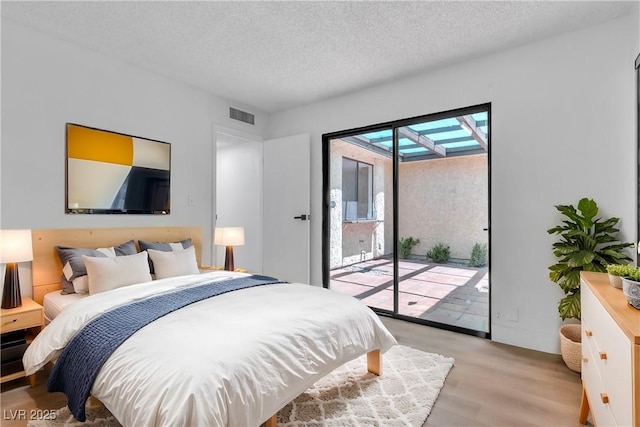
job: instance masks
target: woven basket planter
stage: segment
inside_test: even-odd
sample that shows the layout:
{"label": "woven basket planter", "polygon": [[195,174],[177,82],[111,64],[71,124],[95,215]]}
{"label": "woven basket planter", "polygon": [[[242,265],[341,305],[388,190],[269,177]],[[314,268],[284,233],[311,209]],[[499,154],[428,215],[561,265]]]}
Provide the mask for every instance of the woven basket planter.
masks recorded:
{"label": "woven basket planter", "polygon": [[561,354],[564,361],[569,368],[570,369],[576,372],[581,372],[582,353],[581,350],[581,324],[566,324],[561,327],[559,332],[561,345]]}

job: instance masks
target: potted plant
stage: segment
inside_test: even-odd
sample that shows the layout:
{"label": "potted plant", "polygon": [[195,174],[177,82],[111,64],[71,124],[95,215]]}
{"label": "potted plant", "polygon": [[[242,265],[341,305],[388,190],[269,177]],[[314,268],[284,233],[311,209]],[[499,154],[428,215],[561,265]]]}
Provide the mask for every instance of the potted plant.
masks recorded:
{"label": "potted plant", "polygon": [[[564,217],[562,224],[547,230],[548,234],[557,234],[560,240],[553,244],[553,253],[558,259],[556,263],[549,267],[549,278],[559,285],[564,294],[558,305],[558,311],[562,320],[571,319],[580,319],[580,271],[605,272],[608,264],[619,264],[632,259],[623,252],[625,248],[633,246],[633,243],[620,243],[616,237],[619,230],[616,226],[620,219],[616,217],[607,219],[597,218],[598,206],[592,199],[582,198],[578,203],[577,208],[572,205],[556,205],[555,207]],[[577,372],[581,372],[581,333],[579,324],[565,324],[560,328],[561,350],[563,359],[569,368]]]}
{"label": "potted plant", "polygon": [[565,295],[558,304],[559,315],[564,320],[570,318],[580,319],[580,271],[590,271],[605,272],[607,264],[621,264],[632,259],[623,250],[634,243],[622,243],[617,240],[616,236],[619,230],[616,226],[619,220],[616,216],[608,219],[596,218],[599,208],[593,199],[584,198],[579,201],[577,208],[571,205],[558,205],[554,207],[567,218],[562,220],[562,224],[547,230],[548,234],[555,234],[559,236],[559,241],[553,244],[553,253],[558,259],[557,263],[549,267],[549,278],[561,287]]}
{"label": "potted plant", "polygon": [[622,287],[622,276],[624,276],[631,273],[635,268],[632,265],[614,264],[609,264],[606,268],[608,274],[609,282],[613,287],[621,289]]}
{"label": "potted plant", "polygon": [[632,268],[624,274],[622,278],[623,286],[623,292],[629,304],[636,309],[640,309],[640,268]]}

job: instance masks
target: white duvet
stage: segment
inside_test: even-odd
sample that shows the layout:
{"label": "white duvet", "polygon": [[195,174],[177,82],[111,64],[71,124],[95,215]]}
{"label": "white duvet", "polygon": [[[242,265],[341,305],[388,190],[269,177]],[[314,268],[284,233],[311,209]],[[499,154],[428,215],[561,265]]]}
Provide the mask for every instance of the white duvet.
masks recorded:
{"label": "white duvet", "polygon": [[[258,426],[331,370],[350,360],[375,349],[386,350],[397,343],[372,311],[356,299],[321,288],[299,284],[275,284],[235,291],[198,302],[163,317],[141,329],[119,347],[104,364],[90,392],[102,402],[124,426]],[[84,324],[107,309],[150,295],[184,286],[191,286],[213,279],[221,280],[245,275],[241,273],[213,272],[206,274],[159,280],[148,283],[130,286],[91,296],[69,306],[40,333],[28,348],[23,359],[27,374],[33,373],[58,356],[66,344]]]}

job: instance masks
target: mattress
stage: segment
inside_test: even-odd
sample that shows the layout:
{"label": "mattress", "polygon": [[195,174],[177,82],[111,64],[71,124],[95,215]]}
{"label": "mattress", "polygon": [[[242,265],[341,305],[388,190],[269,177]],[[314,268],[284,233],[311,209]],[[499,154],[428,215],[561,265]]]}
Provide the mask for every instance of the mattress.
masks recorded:
{"label": "mattress", "polygon": [[88,294],[77,294],[75,293],[62,295],[59,290],[45,294],[43,301],[45,320],[46,324],[50,323],[62,310],[70,304],[88,297]]}

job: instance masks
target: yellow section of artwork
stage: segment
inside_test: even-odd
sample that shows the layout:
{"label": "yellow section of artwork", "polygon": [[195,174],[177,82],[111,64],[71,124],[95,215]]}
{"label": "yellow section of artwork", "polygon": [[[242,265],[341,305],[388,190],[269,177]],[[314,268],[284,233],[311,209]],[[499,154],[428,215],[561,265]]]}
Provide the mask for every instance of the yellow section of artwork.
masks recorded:
{"label": "yellow section of artwork", "polygon": [[67,127],[67,143],[68,157],[71,158],[89,160],[107,163],[111,163],[131,166],[133,163],[133,142],[132,137],[119,134],[69,124]]}

